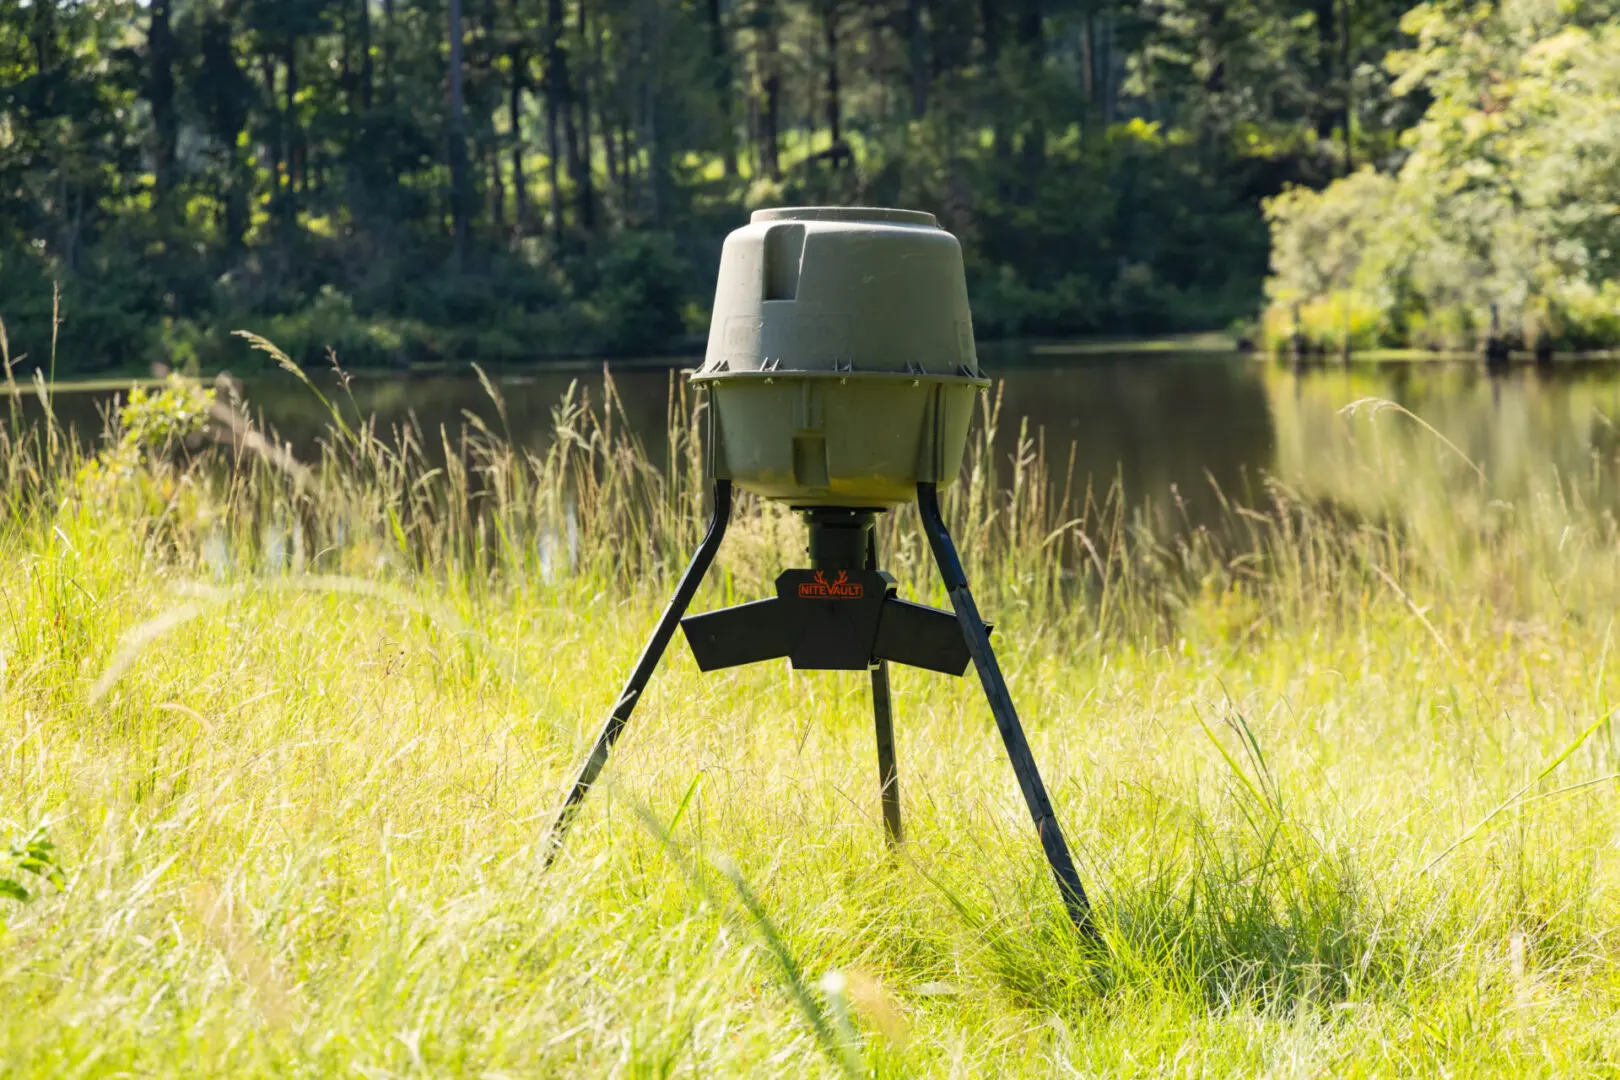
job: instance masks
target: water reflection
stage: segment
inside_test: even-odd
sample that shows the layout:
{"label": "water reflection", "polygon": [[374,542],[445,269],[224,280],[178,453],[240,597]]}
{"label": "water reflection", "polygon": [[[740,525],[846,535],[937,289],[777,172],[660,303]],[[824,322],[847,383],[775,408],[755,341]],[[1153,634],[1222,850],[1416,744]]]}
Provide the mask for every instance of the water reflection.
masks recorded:
{"label": "water reflection", "polygon": [[1236,494],[1249,490],[1258,471],[1270,467],[1275,438],[1264,370],[1253,364],[1224,358],[1134,355],[1009,364],[989,371],[1002,385],[1003,471],[1021,419],[1027,417],[1031,432],[1044,431],[1048,458],[1056,472],[1065,473],[1072,447],[1076,493],[1090,489],[1101,497],[1116,481],[1129,501],[1152,500],[1169,509],[1174,495],[1191,522],[1207,523],[1219,513],[1219,490]]}
{"label": "water reflection", "polygon": [[[1620,439],[1613,420],[1620,414],[1620,369],[1591,364],[1548,372],[1525,368],[1490,374],[1471,364],[1428,366],[1395,365],[1269,376],[1269,403],[1278,439],[1270,467],[1278,476],[1308,483],[1355,468],[1377,468],[1457,480],[1468,475],[1483,483],[1492,497],[1512,500],[1555,481],[1598,481],[1585,489],[1603,495],[1612,506],[1614,487],[1605,483],[1614,471]],[[1351,404],[1371,398],[1394,402],[1424,422],[1384,414],[1373,420],[1369,406],[1350,411]]]}
{"label": "water reflection", "polygon": [[[1031,435],[1044,434],[1048,462],[1061,478],[1072,450],[1074,487],[1103,490],[1118,481],[1130,501],[1170,506],[1174,492],[1183,505],[1165,520],[1208,524],[1222,516],[1216,486],[1235,503],[1258,499],[1263,475],[1330,490],[1380,454],[1385,477],[1428,470],[1448,484],[1478,466],[1504,498],[1553,473],[1569,477],[1611,468],[1620,449],[1620,369],[1599,365],[1490,374],[1468,363],[1361,365],[1295,371],[1254,360],[1205,355],[1127,354],[1078,358],[1022,355],[999,350],[985,364],[1002,389],[999,467],[1007,471],[1021,419]],[[498,412],[475,376],[355,376],[345,411],[375,418],[382,433],[412,419],[438,447],[441,428],[453,447],[472,414],[500,432]],[[573,381],[601,400],[600,374],[538,372],[497,378],[512,439],[529,449],[544,450],[552,436],[552,410]],[[283,374],[245,381],[246,400],[301,453],[308,453],[328,420],[309,390]],[[657,460],[665,450],[665,421],[674,384],[669,369],[616,368],[614,378],[624,417]],[[85,439],[96,436],[110,392],[57,394],[56,415]],[[1433,427],[1443,439],[1400,415],[1346,416],[1344,407],[1366,398],[1392,401]],[[29,397],[24,414],[37,419],[40,405]]]}

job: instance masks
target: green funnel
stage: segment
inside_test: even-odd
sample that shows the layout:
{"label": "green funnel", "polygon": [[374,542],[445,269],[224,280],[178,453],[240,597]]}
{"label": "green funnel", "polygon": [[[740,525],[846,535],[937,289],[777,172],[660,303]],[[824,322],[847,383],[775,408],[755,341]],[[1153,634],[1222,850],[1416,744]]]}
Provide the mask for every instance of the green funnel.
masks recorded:
{"label": "green funnel", "polygon": [[913,500],[918,482],[951,483],[959,471],[976,393],[988,384],[977,366],[960,244],[926,212],[871,208],[788,208],[755,211],[749,225],[730,233],[724,245],[705,362],[690,380],[712,394],[715,440],[711,460],[714,474],[756,494],[800,507],[880,508]]}

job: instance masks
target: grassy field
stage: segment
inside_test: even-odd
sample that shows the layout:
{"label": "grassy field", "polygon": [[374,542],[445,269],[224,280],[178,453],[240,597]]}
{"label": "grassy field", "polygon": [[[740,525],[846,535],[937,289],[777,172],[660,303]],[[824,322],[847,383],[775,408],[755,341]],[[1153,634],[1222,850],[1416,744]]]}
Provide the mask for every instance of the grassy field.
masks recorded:
{"label": "grassy field", "polygon": [[[897,670],[897,747],[909,844],[884,854],[866,679],[770,666],[702,677],[677,639],[553,870],[539,871],[541,832],[704,523],[691,404],[672,397],[669,448],[642,448],[615,423],[610,386],[561,402],[549,452],[521,456],[496,429],[438,453],[439,432],[404,432],[404,444],[348,422],[301,460],[248,424],[236,402],[178,384],[128,407],[102,446],[73,448],[47,428],[5,436],[0,548],[0,875],[30,895],[0,900],[0,1074],[8,1076],[549,1076],[1612,1075],[1620,1070],[1620,737],[1610,722],[1620,558],[1608,461],[1501,489],[1463,450],[1390,407],[1306,417],[1281,442],[1333,435],[1343,453],[1262,482],[1214,527],[1157,528],[1135,493],[1065,491],[1066,462],[1007,417],[986,425],[947,506],[1033,745],[1094,901],[1102,949],[1072,935],[975,682]],[[746,500],[697,608],[756,597],[803,543],[795,520]],[[909,508],[884,521],[882,542],[908,596],[943,604]]]}

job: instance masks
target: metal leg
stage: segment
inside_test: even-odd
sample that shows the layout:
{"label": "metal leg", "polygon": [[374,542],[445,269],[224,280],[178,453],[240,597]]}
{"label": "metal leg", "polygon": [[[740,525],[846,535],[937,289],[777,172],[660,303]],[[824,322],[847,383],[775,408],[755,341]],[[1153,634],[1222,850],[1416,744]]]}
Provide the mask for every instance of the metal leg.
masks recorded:
{"label": "metal leg", "polygon": [[715,480],[713,516],[706,534],[676,588],[675,592],[648,641],[615,706],[596,737],[592,750],[580,769],[549,832],[545,863],[548,868],[560,852],[563,839],[584,797],[605,764],[612,746],[622,732],[636,704],[721,544],[729,521],[732,494],[730,480]]}
{"label": "metal leg", "polygon": [[1024,734],[984,626],[966,582],[960,560],[940,512],[935,483],[918,484],[918,506],[933,554],[943,577],[955,612],[1028,808],[1072,921],[1086,936],[1096,936],[1090,916],[1089,904]]}
{"label": "metal leg", "polygon": [[[880,778],[880,796],[887,842],[891,848],[904,842],[892,721],[892,709],[887,660],[879,660],[870,670],[873,698],[877,750]],[[878,569],[877,563],[874,528],[868,535],[868,546],[866,568],[874,571]]]}

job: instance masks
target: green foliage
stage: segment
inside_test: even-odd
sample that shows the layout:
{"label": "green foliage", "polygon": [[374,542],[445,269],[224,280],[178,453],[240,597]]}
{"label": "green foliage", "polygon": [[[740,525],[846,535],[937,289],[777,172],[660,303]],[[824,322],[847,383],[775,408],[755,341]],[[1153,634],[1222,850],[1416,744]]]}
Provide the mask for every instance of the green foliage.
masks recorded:
{"label": "green foliage", "polygon": [[1470,347],[1490,331],[1523,346],[1613,346],[1613,282],[1620,281],[1620,11],[1613,2],[1402,3],[1397,0],[1222,0],[827,3],[823,2],[463,4],[460,111],[449,108],[445,12],[415,0],[362,3],[0,0],[0,309],[16,354],[47,367],[54,340],[68,370],[242,364],[231,330],[246,327],[276,339],[302,364],[320,364],[330,348],[351,365],[531,361],[549,356],[660,351],[692,344],[721,236],[767,202],[902,203],[932,210],[964,241],[979,332],[989,336],[1161,332],[1222,326],[1253,313],[1262,290],[1268,221],[1274,248],[1266,331],[1273,340],[1299,332],[1315,345]]}
{"label": "green foliage", "polygon": [[[1292,306],[1334,303],[1374,314],[1353,343],[1470,349],[1494,332],[1520,347],[1595,349],[1619,347],[1620,219],[1620,16],[1601,5],[1569,6],[1525,0],[1495,8],[1420,4],[1402,23],[1417,44],[1389,58],[1398,91],[1427,93],[1432,103],[1405,140],[1408,156],[1397,172],[1382,174],[1365,171],[1318,192],[1290,191],[1267,204],[1274,237],[1269,323],[1274,341],[1290,331]],[[1305,336],[1331,340],[1340,335],[1317,319],[1305,319]]]}
{"label": "green foliage", "polygon": [[260,320],[245,316],[241,320],[249,329],[281,342],[287,353],[308,367],[320,364],[331,350],[350,366],[386,366],[399,363],[404,342],[386,326],[358,315],[352,299],[331,286],[323,286],[309,303],[290,312]]}
{"label": "green foliage", "polygon": [[597,350],[621,354],[654,352],[678,340],[685,329],[681,309],[685,298],[692,294],[693,269],[681,257],[673,236],[660,232],[628,230],[614,235],[596,256],[582,280]]}
{"label": "green foliage", "polygon": [[109,445],[82,463],[70,490],[83,504],[109,512],[119,508],[123,513],[152,514],[158,521],[172,521],[178,527],[190,527],[208,516],[206,491],[194,483],[184,466],[176,467],[172,458],[197,441],[210,424],[215,405],[215,391],[177,374],[170,374],[161,389],[154,391],[136,385],[116,409]]}
{"label": "green foliage", "polygon": [[46,260],[24,256],[10,257],[0,249],[0,311],[14,357],[26,357],[23,367],[50,370],[53,354],[63,361],[62,372],[90,372],[119,367],[138,367],[157,358],[164,323],[152,292],[152,282],[139,270],[123,265],[104,274],[64,276]]}
{"label": "green foliage", "polygon": [[[1290,181],[1318,186],[1341,169],[1341,159],[1386,156],[1407,119],[1373,59],[1398,38],[1388,0],[1196,0],[982,3],[977,0],[790,0],[461,3],[461,78],[450,80],[447,8],[426,0],[239,0],[0,0],[0,309],[17,353],[44,367],[55,334],[68,370],[235,366],[250,361],[229,333],[244,327],[273,337],[303,365],[322,364],[330,347],[349,365],[531,361],[552,356],[668,350],[693,344],[721,237],[764,203],[903,203],[934,211],[965,243],[980,331],[988,335],[1158,332],[1221,326],[1253,311],[1265,265],[1260,199]],[[52,319],[52,284],[61,285],[63,321]]]}
{"label": "green foliage", "polygon": [[[0,852],[0,898],[25,903],[34,897],[27,884],[32,879],[50,884],[59,889],[65,887],[65,875],[57,856],[55,846],[48,837],[45,828],[41,825],[25,837],[14,836]],[[4,920],[0,917],[0,928],[4,927]]]}
{"label": "green foliage", "polygon": [[202,432],[208,424],[216,393],[181,376],[171,374],[161,390],[153,392],[142,386],[133,387],[117,413],[119,442],[148,448],[159,447],[183,441]]}

